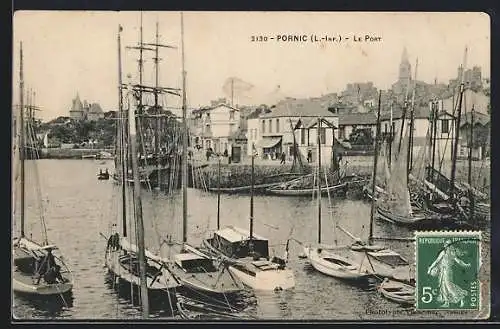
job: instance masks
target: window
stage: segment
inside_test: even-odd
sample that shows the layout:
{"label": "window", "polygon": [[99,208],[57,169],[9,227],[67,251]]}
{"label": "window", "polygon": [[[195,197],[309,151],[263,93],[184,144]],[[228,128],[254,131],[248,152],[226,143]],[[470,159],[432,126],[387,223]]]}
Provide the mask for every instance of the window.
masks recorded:
{"label": "window", "polygon": [[262,120],[262,133],[265,133],[265,120]]}
{"label": "window", "polygon": [[234,110],[231,110],[229,114],[230,114],[230,120],[234,120]]}
{"label": "window", "polygon": [[442,119],[441,122],[441,133],[449,133],[449,120],[447,119]]}
{"label": "window", "polygon": [[345,126],[341,126],[339,130],[339,139],[345,139]]}
{"label": "window", "polygon": [[277,117],[276,122],[276,132],[279,132],[280,131],[279,120]]}
{"label": "window", "polygon": [[300,129],[301,137],[301,145],[305,145],[306,141],[306,130],[304,129]]}
{"label": "window", "polygon": [[320,128],[320,143],[322,144],[326,144],[326,128]]}
{"label": "window", "polygon": [[272,119],[269,119],[269,127],[268,127],[270,134],[272,131]]}

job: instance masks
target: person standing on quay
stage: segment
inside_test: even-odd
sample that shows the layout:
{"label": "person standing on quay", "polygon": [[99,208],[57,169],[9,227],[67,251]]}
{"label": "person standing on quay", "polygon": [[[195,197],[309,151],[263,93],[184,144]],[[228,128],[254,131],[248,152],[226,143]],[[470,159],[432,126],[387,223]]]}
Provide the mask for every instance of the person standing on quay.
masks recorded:
{"label": "person standing on quay", "polygon": [[282,152],[281,155],[281,160],[280,164],[285,164],[286,156],[285,152]]}

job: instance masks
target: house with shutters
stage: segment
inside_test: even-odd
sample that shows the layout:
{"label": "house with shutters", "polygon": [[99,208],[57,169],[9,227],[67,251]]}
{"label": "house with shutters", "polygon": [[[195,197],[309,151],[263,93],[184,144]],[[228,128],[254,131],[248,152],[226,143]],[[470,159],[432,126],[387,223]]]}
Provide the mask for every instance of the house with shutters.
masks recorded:
{"label": "house with shutters", "polygon": [[[247,126],[248,128],[247,135],[248,139],[247,154],[251,156],[252,146],[254,144],[260,157],[267,159],[274,159],[283,152],[289,160],[293,159],[295,142],[304,158],[307,156],[307,146],[311,147],[315,145],[314,134],[312,130],[315,120],[322,118],[327,121],[336,128],[338,127],[338,115],[333,111],[329,111],[329,105],[325,102],[313,99],[297,99],[289,98],[280,102],[273,107],[270,112],[261,114],[256,117],[249,118]],[[323,134],[326,134],[322,140],[325,142],[325,158],[331,153],[331,136],[327,134],[328,129],[325,125]],[[336,129],[332,133],[337,137]],[[329,146],[330,150],[326,150]]]}

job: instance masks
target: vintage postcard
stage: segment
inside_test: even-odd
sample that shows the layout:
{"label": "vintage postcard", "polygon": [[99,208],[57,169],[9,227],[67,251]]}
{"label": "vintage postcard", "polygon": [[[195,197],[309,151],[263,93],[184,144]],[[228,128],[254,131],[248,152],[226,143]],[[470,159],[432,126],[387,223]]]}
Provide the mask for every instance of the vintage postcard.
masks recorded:
{"label": "vintage postcard", "polygon": [[16,320],[109,320],[208,321],[325,320],[372,321],[487,319],[490,315],[490,133],[490,16],[479,12],[329,12],[17,11],[13,16],[12,191],[12,318]]}

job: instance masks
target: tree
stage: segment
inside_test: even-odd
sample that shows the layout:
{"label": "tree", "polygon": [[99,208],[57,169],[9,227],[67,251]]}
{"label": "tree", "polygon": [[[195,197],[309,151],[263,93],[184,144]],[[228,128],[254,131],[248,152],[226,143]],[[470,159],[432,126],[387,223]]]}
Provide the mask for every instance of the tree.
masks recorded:
{"label": "tree", "polygon": [[371,128],[354,128],[352,132],[349,137],[349,143],[353,145],[372,145],[373,143],[373,132]]}

